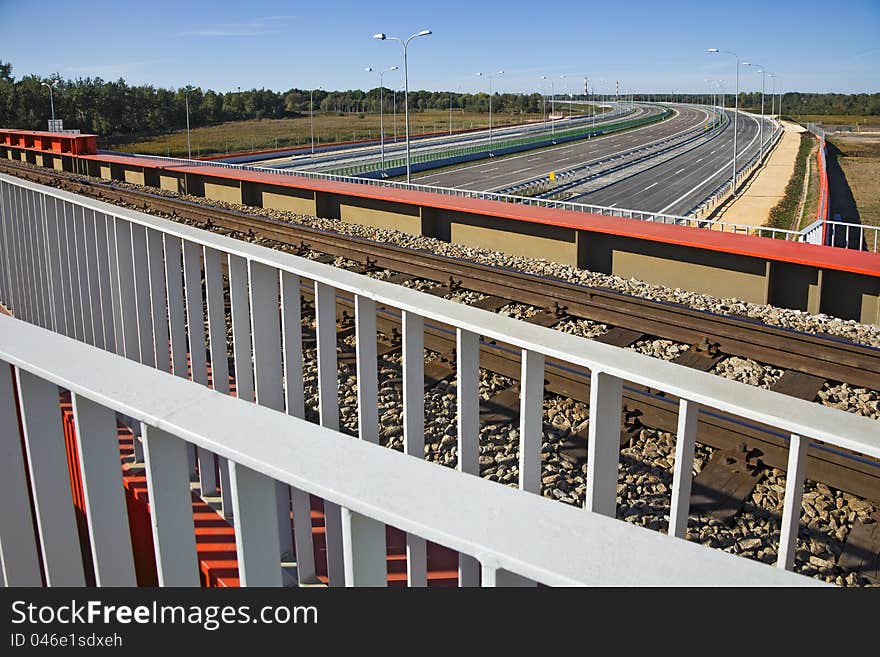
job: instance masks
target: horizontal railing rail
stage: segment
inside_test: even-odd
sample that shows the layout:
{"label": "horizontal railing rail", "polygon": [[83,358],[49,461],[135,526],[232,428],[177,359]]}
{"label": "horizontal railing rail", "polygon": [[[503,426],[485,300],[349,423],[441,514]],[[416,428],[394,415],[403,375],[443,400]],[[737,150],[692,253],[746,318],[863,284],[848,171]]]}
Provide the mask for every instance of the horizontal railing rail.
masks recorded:
{"label": "horizontal railing rail", "polygon": [[[518,486],[527,493],[540,494],[544,363],[548,357],[590,370],[591,390],[586,510],[615,517],[623,381],[681,398],[669,534],[684,538],[688,517],[696,421],[701,407],[763,423],[791,435],[788,486],[783,514],[778,565],[792,568],[807,445],[816,441],[880,458],[880,440],[873,420],[750,386],[618,348],[505,317],[274,250],[4,175],[0,177],[0,207],[2,211],[0,299],[20,318],[160,370],[208,386],[221,393],[229,392],[228,376],[233,375],[238,398],[299,418],[305,417],[301,286],[305,285],[314,299],[319,424],[332,431],[340,429],[335,297],[340,293],[354,295],[355,315],[358,432],[363,442],[378,443],[376,320],[378,307],[393,309],[402,317],[402,428],[406,455],[424,459],[424,326],[427,321],[453,327],[456,337],[457,469],[464,474],[479,475],[479,351],[481,339],[499,342],[522,352]],[[309,554],[310,529],[296,523],[309,522],[308,496],[276,486],[275,518],[282,551]],[[223,508],[235,506],[227,482],[232,477],[225,450],[183,434],[200,448],[195,455],[203,490],[215,490],[212,451],[219,453]],[[342,514],[331,497],[325,506],[328,569],[331,585],[345,581]],[[409,542],[409,583],[420,586],[426,582],[425,546],[419,535]],[[460,583],[467,585],[478,583],[478,562],[463,556],[460,565]],[[505,562],[501,566],[531,578],[538,572]],[[211,414],[182,404],[180,413],[201,418]],[[298,564],[300,578],[314,577],[314,564]],[[377,486],[385,479],[366,472],[362,486]],[[290,529],[292,502],[295,551]],[[564,537],[564,526],[553,531]]]}

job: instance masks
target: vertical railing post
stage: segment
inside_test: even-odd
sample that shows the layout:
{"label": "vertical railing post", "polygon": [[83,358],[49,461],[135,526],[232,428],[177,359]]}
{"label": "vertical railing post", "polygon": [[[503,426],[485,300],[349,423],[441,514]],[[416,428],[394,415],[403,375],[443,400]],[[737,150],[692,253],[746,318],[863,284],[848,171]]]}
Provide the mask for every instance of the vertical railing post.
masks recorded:
{"label": "vertical railing post", "polygon": [[[258,404],[280,412],[284,411],[282,372],[282,355],[279,295],[279,274],[277,269],[251,260],[248,271],[250,286],[250,330],[254,367],[255,395]],[[283,554],[293,553],[290,494],[288,485],[276,481],[276,502],[280,547]]]}
{"label": "vertical railing post", "polygon": [[670,515],[668,534],[685,539],[688,520],[692,482],[695,441],[699,412],[699,405],[681,398],[679,405],[678,423]]}
{"label": "vertical railing post", "polygon": [[[116,299],[119,309],[118,319],[120,323],[121,331],[117,332],[117,336],[121,335],[122,355],[131,360],[140,361],[139,342],[137,332],[137,314],[133,264],[132,257],[132,245],[131,224],[120,218],[115,218],[115,250],[116,272],[118,277],[117,292],[118,296]],[[117,345],[121,344],[118,338]]]}
{"label": "vertical railing post", "polygon": [[[343,507],[341,515],[345,579],[345,586],[387,586],[387,574],[385,524]],[[360,439],[378,445],[378,407],[376,305],[374,301],[356,294],[355,303],[357,379],[358,403],[358,422]]]}
{"label": "vertical railing post", "polygon": [[[335,430],[339,428],[336,319],[336,289],[326,284],[315,282],[315,293],[316,340],[317,344],[319,412],[321,426]],[[342,586],[344,582],[344,562],[342,532],[341,508],[334,503],[325,501],[324,505],[327,551],[328,575],[331,586]]]}
{"label": "vertical railing post", "polygon": [[[221,258],[221,253],[215,249],[205,246],[203,253],[208,325],[208,338],[211,362],[211,384],[213,389],[223,394],[230,394],[227,350],[227,339]],[[226,458],[217,456],[222,513],[228,518],[232,512],[232,504],[230,486],[230,466]]]}
{"label": "vertical railing post", "polygon": [[29,586],[40,587],[42,583],[37,545],[32,519],[25,464],[22,453],[13,381],[12,369],[8,363],[0,360],[0,501],[0,543],[2,550],[0,565],[4,586]]}
{"label": "vertical railing post", "polygon": [[522,354],[520,389],[520,438],[519,485],[521,490],[541,494],[541,457],[543,430],[544,355],[540,353],[523,349]]}
{"label": "vertical railing post", "polygon": [[[187,332],[191,378],[195,382],[206,386],[208,382],[207,373],[206,344],[204,300],[202,288],[202,247],[195,242],[183,241],[183,265]],[[218,488],[213,454],[199,447],[196,451],[198,462],[200,489],[202,497],[213,496]]]}
{"label": "vertical railing post", "polygon": [[59,392],[57,386],[20,369],[16,373],[18,385],[18,396],[30,478],[33,504],[39,535],[43,565],[48,586],[85,586],[79,540],[71,494],[71,487],[59,405]]}
{"label": "vertical railing post", "polygon": [[[424,460],[425,433],[424,426],[425,403],[424,398],[424,321],[422,317],[409,311],[402,311],[402,342],[403,424],[404,452],[410,456]],[[407,545],[407,563],[408,583],[410,587],[427,587],[426,541],[421,537],[408,533],[406,537]]]}
{"label": "vertical railing post", "polygon": [[231,499],[235,521],[236,551],[241,586],[282,586],[282,576],[276,504],[275,482],[265,475],[229,460]]}
{"label": "vertical railing post", "polygon": [[[287,414],[301,419],[305,418],[305,406],[303,382],[302,323],[301,283],[300,276],[287,272],[281,272],[281,305],[282,341],[285,389],[285,407]],[[293,514],[293,547],[296,557],[296,568],[298,581],[300,585],[316,581],[310,494],[294,487],[289,487]]]}
{"label": "vertical railing post", "polygon": [[[117,349],[114,324],[113,298],[111,284],[110,265],[108,251],[108,221],[113,221],[107,215],[95,212],[95,221],[96,264],[98,289],[95,301],[100,307],[100,315],[101,333],[103,337],[103,348],[115,353]],[[59,220],[58,227],[60,231],[61,225]],[[70,301],[65,299],[65,305]]]}
{"label": "vertical railing post", "polygon": [[[479,335],[459,328],[456,331],[457,403],[458,460],[457,469],[464,473],[479,476]],[[465,587],[478,585],[480,569],[479,562],[473,557],[459,553],[459,585]]]}
{"label": "vertical railing post", "polygon": [[136,582],[128,518],[119,459],[119,445],[115,412],[76,394],[72,394],[72,398],[82,484],[96,582],[97,586],[135,586]]}
{"label": "vertical railing post", "polygon": [[200,585],[189,479],[186,445],[181,439],[153,427],[142,425],[147,484],[151,511],[150,515],[159,585],[166,586],[196,587]]}
{"label": "vertical railing post", "polygon": [[132,223],[131,228],[132,251],[131,256],[133,267],[137,328],[140,362],[155,368],[156,359],[152,312],[151,287],[149,272],[147,245],[147,230],[144,226]]}
{"label": "vertical railing post", "polygon": [[585,508],[590,511],[613,517],[616,512],[616,489],[618,478],[618,471],[622,402],[622,381],[618,378],[593,369],[591,375],[587,486]]}
{"label": "vertical railing post", "polygon": [[147,259],[151,306],[150,313],[152,321],[152,333],[154,340],[152,350],[155,356],[154,366],[158,369],[165,372],[172,372],[167,296],[165,278],[163,234],[156,229],[148,229],[146,235]]}
{"label": "vertical railing post", "polygon": [[[54,332],[65,333],[65,324],[64,307],[65,301],[60,268],[61,251],[58,233],[58,223],[55,198],[47,195],[44,199],[46,224],[48,273],[51,299],[51,327]],[[103,331],[101,331],[101,339],[96,339],[96,345],[103,349]]]}
{"label": "vertical railing post", "polygon": [[789,445],[789,455],[786,476],[783,511],[777,561],[777,566],[786,570],[791,570],[794,566],[796,547],[802,507],[802,499],[807,456],[810,440],[792,433]]}

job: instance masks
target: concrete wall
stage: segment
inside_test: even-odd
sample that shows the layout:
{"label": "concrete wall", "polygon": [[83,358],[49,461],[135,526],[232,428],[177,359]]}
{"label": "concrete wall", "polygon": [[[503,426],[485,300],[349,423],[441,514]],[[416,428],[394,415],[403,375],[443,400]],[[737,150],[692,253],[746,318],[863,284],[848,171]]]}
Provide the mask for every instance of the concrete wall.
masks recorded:
{"label": "concrete wall", "polygon": [[158,185],[161,189],[175,193],[185,193],[185,182],[184,175],[182,174],[160,171],[158,175],[159,183]]}
{"label": "concrete wall", "polygon": [[305,190],[269,185],[249,183],[244,183],[244,200],[250,204],[265,208],[315,215],[317,210],[315,191]]}
{"label": "concrete wall", "polygon": [[575,229],[535,224],[502,218],[438,210],[434,221],[435,231],[434,236],[442,240],[473,247],[497,250],[514,255],[532,258],[545,258],[577,267],[578,251],[578,235]]}
{"label": "concrete wall", "polygon": [[122,174],[122,178],[125,182],[134,184],[145,185],[144,167],[136,167],[123,165],[121,166]]}
{"label": "concrete wall", "polygon": [[336,218],[347,223],[358,224],[377,228],[397,230],[412,235],[423,235],[421,207],[415,205],[331,194],[319,193],[316,200],[316,210],[319,217]]}
{"label": "concrete wall", "polygon": [[219,178],[215,178],[202,176],[203,193],[199,194],[208,199],[240,204],[242,201],[241,181]]}
{"label": "concrete wall", "polygon": [[578,267],[628,278],[632,277],[652,283],[725,298],[731,297],[754,303],[767,303],[769,294],[769,263],[762,259],[631,238],[592,233],[582,231]]}

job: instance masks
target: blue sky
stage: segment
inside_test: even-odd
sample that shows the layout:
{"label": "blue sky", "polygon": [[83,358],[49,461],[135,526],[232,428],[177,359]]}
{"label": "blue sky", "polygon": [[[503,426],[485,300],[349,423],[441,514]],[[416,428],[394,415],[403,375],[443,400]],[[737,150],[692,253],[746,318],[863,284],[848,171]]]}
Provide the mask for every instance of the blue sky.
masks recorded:
{"label": "blue sky", "polygon": [[[378,79],[362,69],[402,65],[402,47],[396,42],[372,40],[375,31],[405,37],[427,27],[435,34],[414,40],[409,49],[410,88],[486,90],[488,81],[475,76],[476,71],[506,71],[492,84],[495,91],[539,91],[543,74],[554,79],[556,92],[582,89],[584,75],[609,92],[618,79],[622,89],[643,92],[706,92],[708,79],[722,79],[733,92],[734,65],[731,57],[706,54],[706,47],[728,49],[775,72],[785,90],[852,93],[880,92],[880,0],[793,1],[757,2],[752,0],[706,1],[653,0],[548,2],[539,0],[406,2],[282,1],[121,0],[0,0],[0,60],[12,62],[15,75],[60,73],[64,77],[96,76],[171,87],[192,84],[221,91],[266,87],[277,90],[318,87],[329,89],[377,87]],[[760,89],[761,75],[745,68],[740,80],[742,90]],[[385,75],[386,87],[402,85],[402,70]]]}

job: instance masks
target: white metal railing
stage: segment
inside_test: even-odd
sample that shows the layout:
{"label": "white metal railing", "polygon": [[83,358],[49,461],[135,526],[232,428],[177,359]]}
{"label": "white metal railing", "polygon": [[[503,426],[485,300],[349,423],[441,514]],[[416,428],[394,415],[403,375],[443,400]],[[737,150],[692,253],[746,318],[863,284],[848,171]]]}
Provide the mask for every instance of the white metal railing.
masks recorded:
{"label": "white metal railing", "polygon": [[[190,443],[228,459],[235,521],[236,553],[241,585],[279,586],[282,582],[275,508],[276,481],[333,502],[341,509],[345,585],[383,586],[386,578],[385,523],[473,557],[480,567],[483,586],[526,585],[529,580],[558,585],[811,585],[819,582],[507,487],[420,460],[208,389],[20,321],[0,315],[0,434],[4,455],[0,468],[4,504],[0,519],[5,584],[40,586],[40,559],[49,585],[84,586],[85,580],[66,472],[65,451],[58,408],[58,386],[71,391],[95,579],[100,586],[133,586],[135,575],[121,477],[114,410],[142,422],[152,526],[160,583],[164,586],[198,586],[199,578],[185,449]],[[26,472],[38,502],[39,548],[31,524]],[[17,401],[24,419],[27,462],[22,458],[15,418]],[[15,387],[4,362],[15,366]]]}
{"label": "white metal railing", "polygon": [[[623,380],[681,398],[669,534],[684,537],[688,517],[696,420],[702,406],[770,425],[792,436],[778,565],[792,568],[799,519],[806,446],[815,441],[880,458],[877,422],[628,351],[508,318],[273,250],[7,176],[0,176],[0,298],[19,318],[136,361],[123,369],[118,360],[34,333],[31,339],[4,319],[2,359],[146,424],[144,455],[180,479],[188,473],[181,438],[198,447],[198,462],[208,464],[218,453],[225,513],[231,511],[247,571],[249,548],[261,557],[258,573],[266,573],[267,552],[252,535],[242,509],[258,509],[255,532],[280,541],[279,551],[301,555],[297,571],[303,582],[313,577],[307,492],[324,496],[330,584],[378,582],[378,526],[358,514],[408,530],[408,578],[411,585],[426,584],[425,538],[461,550],[460,583],[476,584],[482,561],[485,583],[494,581],[496,569],[549,583],[625,581],[632,560],[603,560],[586,536],[615,515]],[[540,501],[543,377],[546,357],[591,371],[591,412],[586,499],[587,524],[569,526],[570,511],[552,511]],[[462,474],[479,475],[479,350],[481,338],[510,345],[522,353],[519,493]],[[436,474],[417,461],[424,459],[424,322],[453,326],[456,332],[458,473]],[[376,319],[378,306],[400,313],[403,325],[403,431],[406,460],[367,443],[378,442]],[[361,443],[339,437],[336,335],[336,295],[354,297],[357,344],[357,410]],[[616,529],[613,536],[640,554],[639,572],[658,568],[655,581],[695,583],[704,562],[685,541],[651,544],[639,528]],[[303,360],[300,289],[305,282],[314,293],[320,430],[282,416],[304,417]],[[718,555],[716,575],[719,582],[779,582],[771,568]],[[178,557],[180,538],[155,535],[165,582],[189,581]],[[235,499],[236,463],[283,483],[271,486],[254,476],[243,501]],[[180,500],[164,502],[164,478],[152,473],[157,513],[180,514]],[[326,452],[297,461],[313,436],[328,439]],[[210,362],[214,392],[181,387],[167,372],[205,386]],[[363,545],[372,556],[363,579],[356,573]],[[204,491],[216,488],[209,467],[199,467]],[[240,401],[223,398],[232,372]],[[227,329],[232,341],[231,373],[227,369]],[[271,523],[266,518],[266,499],[274,494]],[[506,549],[499,549],[493,534],[499,526]],[[429,500],[441,500],[448,513],[443,515]],[[291,503],[296,547],[289,528]],[[553,550],[538,534],[553,536]],[[223,310],[227,300],[232,311],[228,323]]]}

